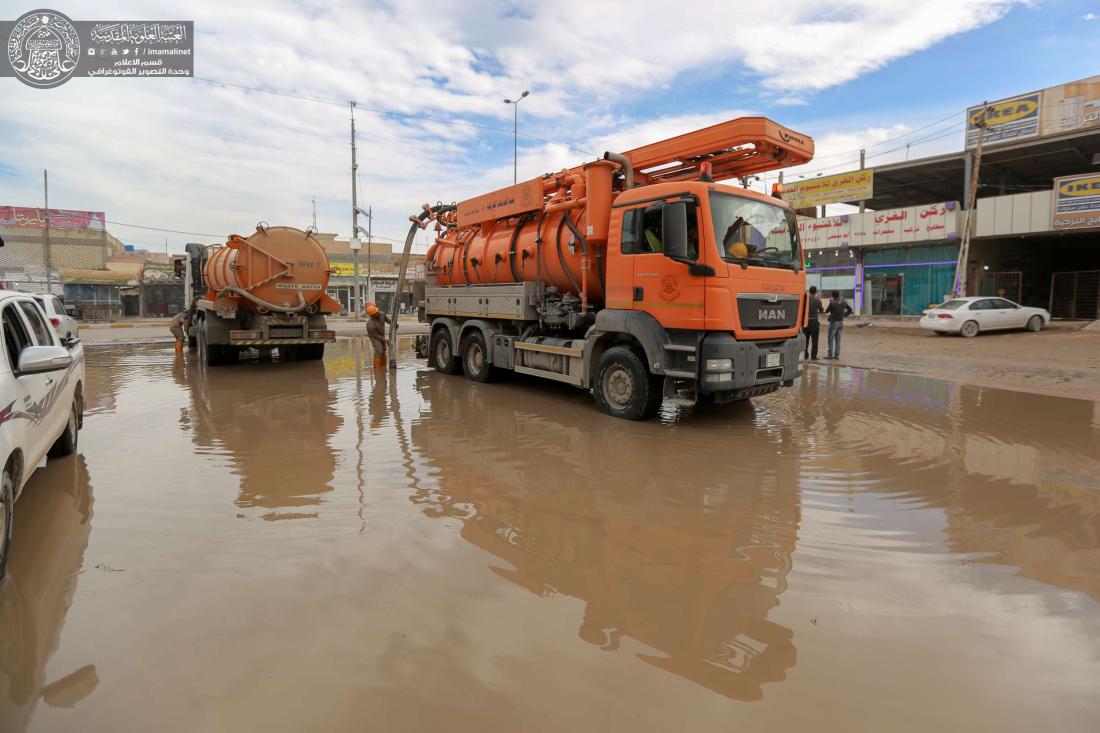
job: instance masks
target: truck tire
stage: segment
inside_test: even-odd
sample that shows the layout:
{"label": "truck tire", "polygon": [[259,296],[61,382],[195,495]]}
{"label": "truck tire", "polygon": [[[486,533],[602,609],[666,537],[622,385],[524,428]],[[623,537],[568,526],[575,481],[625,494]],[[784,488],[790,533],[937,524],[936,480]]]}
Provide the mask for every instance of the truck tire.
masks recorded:
{"label": "truck tire", "polygon": [[455,357],[453,346],[449,331],[446,327],[441,327],[432,333],[429,349],[429,358],[435,370],[445,374],[456,374],[461,367],[459,359]]}
{"label": "truck tire", "polygon": [[14,483],[9,469],[5,467],[0,484],[0,580],[4,579],[6,572],[6,563],[8,557],[13,527],[14,493]]}
{"label": "truck tire", "polygon": [[633,420],[647,420],[657,415],[663,399],[661,379],[649,373],[643,360],[628,346],[616,346],[607,350],[599,361],[593,382],[593,395],[600,410],[610,416]]}
{"label": "truck tire", "polygon": [[64,431],[56,440],[47,453],[49,457],[61,457],[73,454],[77,450],[80,421],[80,408],[78,402],[78,398],[74,398]]}
{"label": "truck tire", "polygon": [[462,341],[462,366],[466,377],[473,381],[484,383],[492,381],[495,375],[493,366],[488,357],[485,341],[480,331],[474,329]]}

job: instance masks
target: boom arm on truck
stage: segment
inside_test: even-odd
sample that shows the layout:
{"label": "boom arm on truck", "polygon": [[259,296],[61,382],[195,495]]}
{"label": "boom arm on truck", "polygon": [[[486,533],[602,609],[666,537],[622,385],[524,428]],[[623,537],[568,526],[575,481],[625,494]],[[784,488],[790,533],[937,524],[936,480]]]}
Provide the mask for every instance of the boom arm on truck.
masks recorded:
{"label": "boom arm on truck", "polygon": [[405,251],[417,229],[433,224],[438,237],[426,256],[427,283],[420,317],[430,323],[429,361],[441,373],[463,372],[474,381],[488,381],[498,370],[512,370],[590,388],[599,406],[610,415],[636,419],[653,416],[664,398],[693,405],[700,397],[726,402],[773,392],[800,375],[805,278],[793,212],[787,204],[759,193],[719,184],[715,180],[805,163],[813,157],[813,140],[765,118],[741,118],[598,160],[448,206],[425,207],[413,220]]}

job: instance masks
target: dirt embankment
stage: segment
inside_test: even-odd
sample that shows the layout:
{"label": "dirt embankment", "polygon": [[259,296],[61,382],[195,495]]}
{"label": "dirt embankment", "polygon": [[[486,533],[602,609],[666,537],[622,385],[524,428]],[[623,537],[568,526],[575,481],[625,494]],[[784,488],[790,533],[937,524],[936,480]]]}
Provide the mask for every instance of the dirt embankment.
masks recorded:
{"label": "dirt embankment", "polygon": [[[918,374],[965,384],[1100,401],[1100,332],[1061,327],[1048,329],[1039,333],[1019,332],[991,332],[969,339],[953,336],[941,336],[916,328],[897,328],[876,326],[860,327],[850,324],[843,330],[841,359],[837,362],[819,361],[823,365],[838,364],[857,367]],[[823,323],[819,356],[826,354],[825,331]]]}

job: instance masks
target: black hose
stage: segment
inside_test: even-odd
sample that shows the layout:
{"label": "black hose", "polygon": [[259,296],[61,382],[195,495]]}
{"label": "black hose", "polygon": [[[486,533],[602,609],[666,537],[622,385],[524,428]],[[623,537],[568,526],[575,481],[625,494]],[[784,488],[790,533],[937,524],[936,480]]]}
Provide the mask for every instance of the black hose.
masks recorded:
{"label": "black hose", "polygon": [[559,223],[556,234],[557,252],[560,264],[574,290],[578,296],[581,292],[581,288],[572,275],[564,260],[562,248],[561,234],[566,221],[570,217],[566,211]]}
{"label": "black hose", "polygon": [[[565,220],[570,229],[581,243],[582,251],[587,259],[588,253],[587,243],[585,238],[574,224],[568,212],[566,212]],[[600,283],[601,289],[605,291],[604,273],[602,266],[602,257],[598,247],[596,248],[595,257],[596,261],[597,275]]]}
{"label": "black hose", "polygon": [[538,301],[541,304],[544,299],[544,293],[542,277],[542,227],[546,217],[545,209],[540,214],[537,224],[535,244],[536,242],[536,289]]}
{"label": "black hose", "polygon": [[390,360],[389,368],[396,369],[396,358],[397,346],[396,333],[400,298],[407,271],[408,259],[415,236],[420,229],[420,222],[425,220],[433,213],[438,215],[455,210],[457,206],[438,204],[428,209],[422,210],[410,224],[410,228],[405,241],[391,312],[389,335],[392,346],[388,351]]}
{"label": "black hose", "polygon": [[517,223],[512,236],[509,251],[509,260],[510,270],[514,280],[518,283],[522,280],[516,268],[515,261],[516,245],[521,231],[526,221],[522,219]]}

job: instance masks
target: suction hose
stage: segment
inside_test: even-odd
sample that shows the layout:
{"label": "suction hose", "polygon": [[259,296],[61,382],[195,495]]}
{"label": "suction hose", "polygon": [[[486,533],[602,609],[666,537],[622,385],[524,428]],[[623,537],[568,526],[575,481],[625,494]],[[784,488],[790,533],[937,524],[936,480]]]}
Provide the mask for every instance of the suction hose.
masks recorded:
{"label": "suction hose", "polygon": [[421,222],[426,221],[432,214],[438,215],[454,211],[457,207],[453,205],[437,204],[431,207],[425,206],[419,214],[410,217],[412,222],[406,238],[400,265],[398,278],[395,288],[395,294],[391,309],[389,337],[391,347],[389,351],[389,369],[396,369],[397,363],[396,355],[397,349],[396,332],[400,298],[405,281],[410,251],[416,234],[421,228]]}

